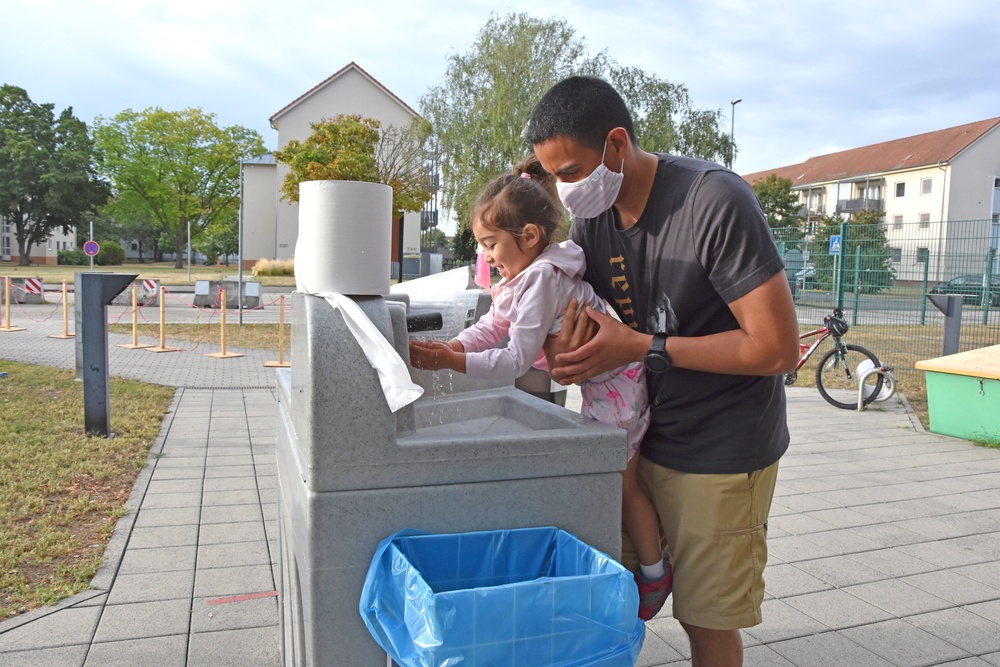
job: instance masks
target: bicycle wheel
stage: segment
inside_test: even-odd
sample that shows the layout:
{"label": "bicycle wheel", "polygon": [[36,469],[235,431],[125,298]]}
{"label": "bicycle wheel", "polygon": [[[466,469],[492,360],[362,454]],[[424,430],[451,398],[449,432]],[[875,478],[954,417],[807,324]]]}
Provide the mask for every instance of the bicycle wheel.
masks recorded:
{"label": "bicycle wheel", "polygon": [[[832,405],[844,409],[857,409],[858,405],[859,377],[858,368],[867,359],[877,368],[882,364],[872,352],[860,346],[852,344],[842,344],[828,351],[820,360],[816,373],[816,385],[822,397]],[[876,399],[883,386],[883,376],[873,373],[866,378],[865,383],[866,387],[863,402],[866,406]]]}

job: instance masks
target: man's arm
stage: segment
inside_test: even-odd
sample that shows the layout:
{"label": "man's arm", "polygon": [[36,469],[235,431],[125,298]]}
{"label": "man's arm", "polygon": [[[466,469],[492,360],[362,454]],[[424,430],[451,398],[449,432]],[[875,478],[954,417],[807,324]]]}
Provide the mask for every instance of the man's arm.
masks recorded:
{"label": "man's arm", "polygon": [[[793,371],[799,357],[797,321],[792,298],[784,272],[780,272],[729,305],[741,328],[735,330],[697,337],[672,336],[667,340],[666,349],[675,367],[722,374],[775,375]],[[588,308],[583,316],[574,321],[568,308],[560,336],[547,347],[550,358],[550,371],[553,379],[563,384],[580,383],[599,374],[644,359],[653,336],[635,331],[611,317]],[[599,326],[597,333],[587,342],[577,347],[572,343],[585,339],[588,318]]]}

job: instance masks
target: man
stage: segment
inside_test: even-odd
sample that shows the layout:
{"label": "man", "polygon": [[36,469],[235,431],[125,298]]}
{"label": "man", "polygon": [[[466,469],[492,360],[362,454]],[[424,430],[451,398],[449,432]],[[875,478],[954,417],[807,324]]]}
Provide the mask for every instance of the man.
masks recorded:
{"label": "man", "polygon": [[[586,252],[588,282],[614,307],[621,321],[588,309],[574,324],[575,308],[567,311],[561,336],[549,352],[555,356],[552,376],[563,383],[576,383],[636,360],[646,360],[652,419],[641,449],[640,478],[657,509],[673,568],[673,613],[690,637],[693,667],[741,665],[743,648],[739,629],[761,623],[766,525],[779,459],[789,445],[782,374],[794,370],[798,357],[797,321],[782,263],[754,192],[740,177],[714,163],[646,152],[636,145],[631,117],[619,94],[607,82],[591,77],[572,77],[555,85],[538,101],[525,133],[542,165],[556,177],[560,198],[574,219],[571,236]],[[623,563],[635,570],[635,556],[627,535],[623,535]]]}

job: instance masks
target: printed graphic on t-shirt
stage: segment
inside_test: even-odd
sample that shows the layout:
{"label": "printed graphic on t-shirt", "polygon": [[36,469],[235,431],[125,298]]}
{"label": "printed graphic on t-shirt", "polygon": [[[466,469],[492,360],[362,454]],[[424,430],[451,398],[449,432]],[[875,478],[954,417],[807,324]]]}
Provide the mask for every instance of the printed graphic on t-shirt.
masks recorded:
{"label": "printed graphic on t-shirt", "polygon": [[662,332],[671,335],[676,335],[679,328],[679,321],[671,305],[670,298],[665,292],[661,292],[655,299],[655,307],[649,314],[647,325],[647,332]]}
{"label": "printed graphic on t-shirt", "polygon": [[624,256],[620,255],[610,258],[609,263],[611,267],[611,291],[614,296],[614,301],[622,322],[634,329],[638,329],[638,324],[633,297],[633,292],[628,281]]}

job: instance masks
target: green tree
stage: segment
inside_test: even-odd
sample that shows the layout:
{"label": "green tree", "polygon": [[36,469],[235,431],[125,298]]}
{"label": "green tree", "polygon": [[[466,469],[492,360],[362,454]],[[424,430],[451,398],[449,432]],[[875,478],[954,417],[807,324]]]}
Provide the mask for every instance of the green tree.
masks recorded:
{"label": "green tree", "polygon": [[858,287],[862,293],[875,293],[890,288],[895,277],[885,226],[882,222],[883,212],[875,210],[858,212],[848,221],[846,239],[842,241],[839,261],[828,252],[832,235],[840,234],[844,217],[827,215],[818,219],[813,244],[817,251],[812,254],[811,260],[816,268],[816,282],[819,289],[832,290],[836,283],[835,273],[839,262],[843,262],[844,290],[852,293]]}
{"label": "green tree", "polygon": [[475,244],[471,234],[460,233],[469,225],[474,199],[490,179],[511,169],[529,150],[521,134],[534,106],[547,89],[566,76],[582,73],[598,75],[608,67],[604,53],[589,59],[584,44],[564,20],[541,20],[521,13],[501,18],[493,14],[466,53],[450,55],[443,82],[429,91],[421,100],[421,113],[432,125],[441,150],[442,201],[444,208],[454,211],[459,227],[454,243],[469,246],[455,249],[456,258],[464,261],[475,255]]}
{"label": "green tree", "polygon": [[792,191],[792,181],[772,173],[767,178],[756,181],[752,185],[775,236],[775,240],[779,242],[799,242],[803,238],[802,225],[802,219],[799,212],[801,208],[798,195]]}
{"label": "green tree", "polygon": [[815,284],[818,289],[828,291],[832,290],[836,282],[835,271],[837,263],[835,256],[828,253],[831,236],[840,233],[843,218],[837,215],[824,214],[818,218],[814,218],[814,235],[812,245],[813,250],[810,254],[810,262],[815,266]]}
{"label": "green tree", "polygon": [[465,225],[459,227],[452,240],[452,251],[454,259],[461,262],[468,262],[474,260],[476,256],[476,242],[470,225]]}
{"label": "green tree", "polygon": [[358,115],[340,115],[332,119],[323,119],[316,123],[311,123],[312,132],[305,141],[290,140],[283,150],[275,151],[274,155],[276,160],[289,166],[289,170],[282,187],[283,199],[293,202],[299,202],[299,184],[304,181],[321,180],[340,180],[370,182],[378,182],[374,153],[379,139],[380,121]]}
{"label": "green tree", "polygon": [[85,124],[73,116],[72,108],[66,108],[56,117],[53,104],[34,104],[24,89],[5,84],[0,89],[0,209],[12,225],[18,248],[20,266],[29,266],[31,247],[45,241],[58,230],[68,233],[108,199],[108,186],[97,176],[94,146]]}
{"label": "green tree", "polygon": [[137,247],[139,261],[144,262],[148,254],[153,261],[158,261],[158,240],[162,232],[161,224],[153,217],[145,201],[132,191],[123,191],[113,196],[107,205],[101,208],[94,222],[94,235],[96,240],[111,239],[120,239],[127,243],[134,242]]}
{"label": "green tree", "polygon": [[[465,53],[450,55],[443,82],[432,89],[421,99],[421,114],[431,122],[435,136],[441,146],[442,203],[445,208],[454,212],[460,231],[470,224],[471,209],[479,192],[490,179],[511,169],[530,150],[521,135],[535,104],[550,87],[567,76],[580,74],[601,76],[616,86],[634,116],[638,143],[644,149],[678,153],[708,159],[725,159],[731,150],[730,138],[720,128],[721,112],[693,108],[685,87],[666,82],[637,68],[618,66],[603,50],[592,58],[572,27],[565,20],[533,18],[524,13],[502,16],[492,15]],[[474,242],[455,256],[474,255]],[[456,234],[455,243],[466,243],[471,235]]]}
{"label": "green tree", "polygon": [[437,144],[432,140],[430,123],[422,118],[414,118],[410,124],[401,127],[390,125],[382,129],[380,138],[375,148],[375,160],[378,182],[390,185],[393,190],[393,215],[396,219],[406,211],[420,211],[433,195],[433,173],[439,158]]}
{"label": "green tree", "polygon": [[138,259],[141,264],[146,258],[145,252],[148,252],[153,261],[159,261],[159,246],[158,241],[160,234],[160,228],[148,210],[140,210],[134,215],[127,217],[119,221],[120,234],[119,238],[135,242],[137,247]]}
{"label": "green tree", "polygon": [[305,141],[290,140],[283,150],[275,151],[275,159],[290,166],[282,188],[286,200],[298,202],[300,182],[315,180],[342,180],[381,183],[391,186],[393,191],[393,217],[397,218],[407,211],[419,211],[432,195],[429,176],[424,165],[426,154],[425,147],[429,138],[429,126],[418,119],[406,127],[389,126],[383,130],[378,120],[354,114],[341,114],[332,119],[325,119],[311,124],[312,132]]}
{"label": "green tree", "polygon": [[239,203],[239,173],[241,161],[264,152],[263,140],[256,131],[241,126],[219,127],[213,114],[207,114],[196,108],[174,111],[151,108],[140,112],[125,110],[111,119],[97,118],[94,135],[102,155],[101,166],[113,185],[117,201],[134,213],[137,207],[147,212],[160,231],[160,246],[174,250],[176,269],[183,266],[189,224],[193,244],[208,226],[237,210]]}
{"label": "green tree", "polygon": [[845,284],[848,291],[854,291],[855,284],[864,293],[876,293],[891,287],[896,274],[892,264],[892,255],[887,236],[884,221],[884,212],[877,210],[868,210],[855,213],[850,220],[848,238],[844,246],[846,275]]}
{"label": "green tree", "polygon": [[731,138],[721,125],[723,118],[721,110],[701,109],[695,107],[685,86],[663,80],[636,67],[623,67],[612,64],[607,73],[609,82],[618,90],[629,109],[634,121],[637,143],[646,151],[665,152],[724,163],[732,157],[734,149]]}
{"label": "green tree", "polygon": [[214,220],[205,230],[198,243],[194,244],[196,250],[206,256],[208,264],[217,264],[220,258],[224,266],[229,266],[229,255],[239,255],[239,217],[237,211],[230,211]]}
{"label": "green tree", "polygon": [[434,227],[421,232],[421,249],[442,248],[448,246],[447,236],[441,229]]}

